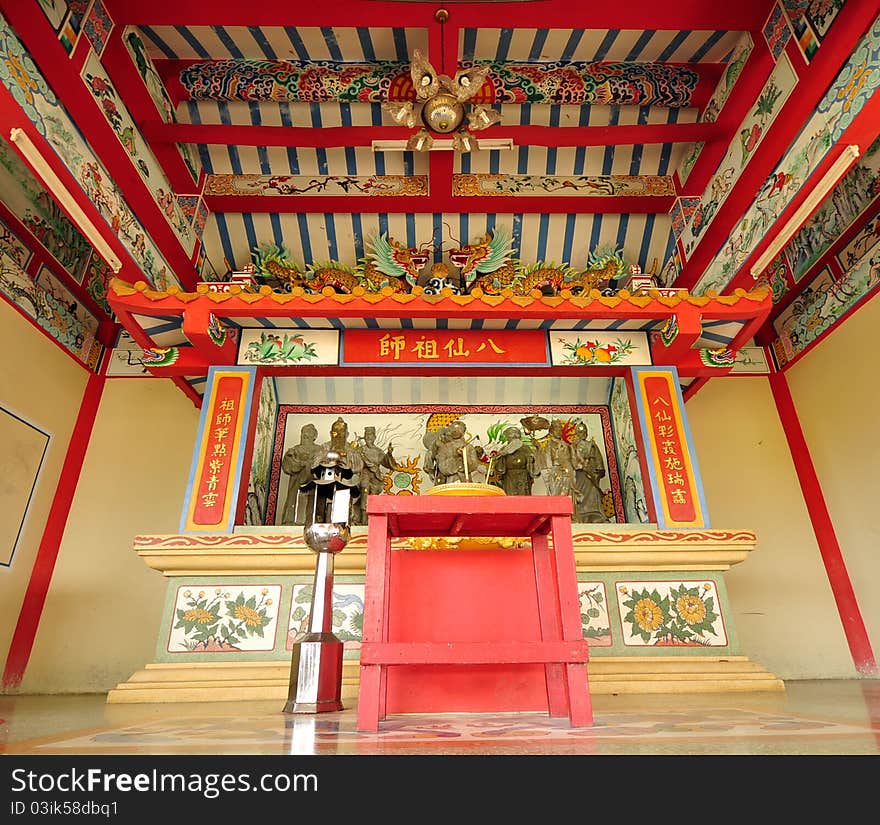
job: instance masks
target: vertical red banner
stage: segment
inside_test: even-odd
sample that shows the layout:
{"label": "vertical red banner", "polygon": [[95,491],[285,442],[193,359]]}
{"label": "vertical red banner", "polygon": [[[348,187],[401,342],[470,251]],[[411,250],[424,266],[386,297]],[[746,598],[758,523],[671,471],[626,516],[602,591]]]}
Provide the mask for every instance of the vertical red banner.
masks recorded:
{"label": "vertical red banner", "polygon": [[227,375],[218,379],[202,436],[202,454],[193,490],[191,522],[193,526],[216,527],[226,523],[231,505],[231,487],[234,480],[235,465],[240,447],[241,421],[247,385],[247,376]]}
{"label": "vertical red banner", "polygon": [[654,374],[646,371],[638,375],[637,383],[640,390],[640,399],[644,420],[644,436],[648,443],[652,478],[659,501],[655,500],[658,519],[664,521],[666,527],[697,527],[706,526],[697,478],[687,439],[677,392],[671,374]]}

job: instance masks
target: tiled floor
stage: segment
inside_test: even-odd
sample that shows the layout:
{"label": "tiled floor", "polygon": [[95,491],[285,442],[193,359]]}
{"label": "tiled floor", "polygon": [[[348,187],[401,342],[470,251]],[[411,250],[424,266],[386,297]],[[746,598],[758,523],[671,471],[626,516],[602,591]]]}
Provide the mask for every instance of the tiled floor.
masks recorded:
{"label": "tiled floor", "polygon": [[281,713],[281,702],[131,705],[106,705],[104,696],[0,696],[0,752],[11,754],[532,754],[667,755],[734,754],[778,755],[823,754],[846,755],[880,754],[880,681],[831,681],[789,681],[785,693],[744,693],[594,697],[594,727],[572,730],[566,721],[535,713],[503,714],[398,715],[389,717],[375,734],[355,731],[355,707],[331,714],[290,716]]}

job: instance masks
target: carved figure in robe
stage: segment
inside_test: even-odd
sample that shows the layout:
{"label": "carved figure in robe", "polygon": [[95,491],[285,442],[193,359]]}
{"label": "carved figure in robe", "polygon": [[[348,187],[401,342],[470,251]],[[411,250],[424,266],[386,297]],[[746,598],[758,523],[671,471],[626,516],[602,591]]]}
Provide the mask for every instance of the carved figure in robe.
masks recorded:
{"label": "carved figure in robe", "polygon": [[300,442],[286,451],[283,456],[281,466],[283,472],[289,475],[287,491],[280,524],[287,525],[304,524],[308,513],[307,497],[299,493],[300,485],[312,479],[311,470],[321,453],[321,448],[316,442],[318,432],[314,424],[306,424],[300,430]]}
{"label": "carved figure in robe", "polygon": [[537,474],[533,449],[522,441],[522,434],[520,429],[516,427],[509,427],[504,432],[506,442],[499,452],[495,459],[495,472],[500,481],[500,485],[507,495],[530,495],[532,491],[533,480]]}
{"label": "carved figure in robe", "polygon": [[547,437],[541,444],[539,457],[542,475],[545,481],[549,495],[558,496],[571,496],[576,513],[577,505],[575,483],[575,458],[571,445],[563,439],[563,422],[555,418],[550,424]]}
{"label": "carved figure in robe", "polygon": [[[480,460],[483,452],[481,448],[473,444],[471,440],[466,438],[466,426],[463,421],[457,420],[447,426],[436,442],[436,450],[434,457],[436,467],[435,476],[435,484],[441,484],[470,481],[476,483],[485,483],[485,468]],[[467,464],[467,474],[465,470],[465,460]]]}
{"label": "carved figure in robe", "polygon": [[583,523],[606,523],[608,519],[604,511],[603,502],[603,492],[600,486],[600,481],[605,475],[605,467],[601,452],[594,439],[590,437],[585,423],[581,422],[576,425],[573,444],[576,473],[575,483],[576,501],[574,520]]}
{"label": "carved figure in robe", "polygon": [[376,429],[373,425],[364,428],[364,433],[358,444],[357,448],[362,466],[360,473],[360,483],[361,495],[357,507],[357,512],[353,514],[352,524],[367,524],[367,514],[366,502],[369,495],[380,494],[384,491],[384,480],[387,470],[393,470],[396,465],[391,444],[384,450],[375,444],[376,434]]}

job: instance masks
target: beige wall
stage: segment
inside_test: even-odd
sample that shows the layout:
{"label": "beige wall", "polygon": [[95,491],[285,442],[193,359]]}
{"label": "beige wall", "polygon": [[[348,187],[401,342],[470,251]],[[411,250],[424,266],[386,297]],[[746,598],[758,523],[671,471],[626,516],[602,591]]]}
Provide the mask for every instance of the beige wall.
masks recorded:
{"label": "beige wall", "polygon": [[784,679],[853,678],[856,674],[767,379],[763,377],[714,378],[688,402],[687,407],[713,528],[751,528],[757,532],[758,546],[748,559],[725,574],[743,653]]}
{"label": "beige wall", "polygon": [[875,656],[880,657],[880,499],[880,447],[878,443],[878,410],[880,406],[880,369],[872,353],[880,323],[880,302],[875,298],[855,313],[785,373],[801,424]]}
{"label": "beige wall", "polygon": [[107,380],[30,662],[21,689],[26,693],[107,691],[153,658],[165,588],[165,578],[147,567],[132,550],[132,537],[140,533],[177,533],[199,413],[179,389],[168,380],[138,379]]}
{"label": "beige wall", "polygon": [[11,565],[0,567],[0,668],[5,663],[35,559],[53,500],[70,439],[79,411],[89,373],[52,341],[25,319],[4,300],[0,299],[0,350],[6,354],[0,361],[0,405],[51,435],[40,473]]}

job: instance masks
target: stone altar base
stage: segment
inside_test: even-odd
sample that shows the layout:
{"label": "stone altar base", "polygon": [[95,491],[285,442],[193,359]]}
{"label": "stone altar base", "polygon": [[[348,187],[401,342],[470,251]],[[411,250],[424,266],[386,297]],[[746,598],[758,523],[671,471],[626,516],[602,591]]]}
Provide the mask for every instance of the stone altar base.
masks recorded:
{"label": "stone altar base", "polygon": [[[721,530],[659,531],[649,527],[593,530],[576,524],[573,537],[584,634],[590,644],[589,678],[592,694],[784,691],[783,681],[747,657],[739,647],[723,574],[729,567],[746,559],[755,546],[754,532]],[[316,559],[300,535],[280,534],[277,528],[223,535],[137,536],[134,548],[147,564],[168,577],[168,592],[154,660],[108,693],[107,703],[197,702],[274,700],[282,707],[288,695],[292,638],[301,626]],[[342,705],[352,708],[357,703],[359,629],[363,608],[363,581],[366,537],[364,528],[337,557],[333,607],[342,622],[333,632],[345,641],[342,687]],[[455,544],[441,539],[432,549],[421,543],[414,552],[457,552]],[[235,643],[222,638],[221,627],[240,629]],[[503,552],[531,552],[506,543]],[[216,635],[206,638],[206,628],[217,626]]]}

